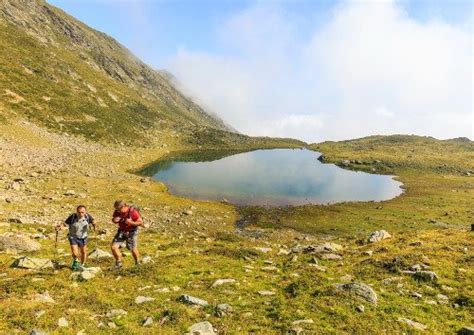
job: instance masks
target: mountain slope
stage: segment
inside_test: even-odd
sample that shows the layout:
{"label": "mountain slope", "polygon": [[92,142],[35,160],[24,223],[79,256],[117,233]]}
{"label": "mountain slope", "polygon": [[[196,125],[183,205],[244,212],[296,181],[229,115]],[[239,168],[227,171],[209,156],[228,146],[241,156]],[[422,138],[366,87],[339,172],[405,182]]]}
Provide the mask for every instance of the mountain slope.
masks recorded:
{"label": "mountain slope", "polygon": [[81,134],[101,140],[128,143],[144,141],[156,135],[157,131],[176,132],[191,136],[193,132],[205,129],[230,130],[222,121],[210,115],[178,91],[169,80],[166,73],[153,70],[134,56],[131,52],[107,35],[92,29],[58,9],[41,0],[1,0],[0,5],[0,97],[0,118],[4,120],[17,116],[26,116],[34,121],[51,128],[77,134]]}

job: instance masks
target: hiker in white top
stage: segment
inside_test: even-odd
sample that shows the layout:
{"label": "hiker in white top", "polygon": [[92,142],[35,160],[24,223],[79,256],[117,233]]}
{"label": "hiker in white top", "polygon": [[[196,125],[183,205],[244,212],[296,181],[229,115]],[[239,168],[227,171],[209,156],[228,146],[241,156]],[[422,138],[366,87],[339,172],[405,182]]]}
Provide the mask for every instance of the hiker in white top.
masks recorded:
{"label": "hiker in white top", "polygon": [[[68,239],[70,243],[72,256],[73,257],[72,270],[82,270],[87,260],[87,242],[89,225],[92,225],[95,232],[96,226],[94,219],[87,211],[86,207],[83,205],[79,205],[76,210],[76,213],[71,214],[65,221],[63,224],[58,224],[56,227],[57,230],[61,230],[63,226],[68,226],[69,230],[68,235]],[[80,264],[78,260],[79,256],[81,260]]]}

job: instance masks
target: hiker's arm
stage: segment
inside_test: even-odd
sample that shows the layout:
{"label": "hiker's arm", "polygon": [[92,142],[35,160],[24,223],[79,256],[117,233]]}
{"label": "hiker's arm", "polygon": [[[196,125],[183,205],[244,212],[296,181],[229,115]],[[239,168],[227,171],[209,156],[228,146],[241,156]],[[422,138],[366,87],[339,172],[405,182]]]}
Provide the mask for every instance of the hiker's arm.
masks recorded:
{"label": "hiker's arm", "polygon": [[114,224],[118,224],[120,222],[121,218],[119,212],[116,210],[115,210],[112,215],[112,219],[111,220]]}
{"label": "hiker's arm", "polygon": [[67,225],[72,224],[73,220],[73,218],[74,214],[71,214],[64,222],[60,223],[57,225],[56,226],[56,230],[60,230],[63,228],[61,227],[66,227]]}
{"label": "hiker's arm", "polygon": [[92,226],[95,232],[96,228],[96,225],[94,217],[89,214],[88,215],[88,221],[91,226],[92,224]]}
{"label": "hiker's arm", "polygon": [[143,221],[141,217],[139,218],[135,221],[134,221],[131,219],[126,219],[127,226],[128,225],[138,227],[143,225]]}

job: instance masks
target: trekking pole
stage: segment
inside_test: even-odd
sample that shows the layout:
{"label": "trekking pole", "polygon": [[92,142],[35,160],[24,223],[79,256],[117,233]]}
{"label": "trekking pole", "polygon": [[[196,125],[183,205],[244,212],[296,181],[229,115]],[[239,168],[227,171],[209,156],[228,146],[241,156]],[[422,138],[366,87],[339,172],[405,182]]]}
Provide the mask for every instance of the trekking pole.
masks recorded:
{"label": "trekking pole", "polygon": [[92,232],[92,238],[94,241],[94,242],[93,246],[92,251],[96,250],[97,252],[97,240],[96,227],[94,224]]}
{"label": "trekking pole", "polygon": [[58,260],[58,239],[59,231],[56,226],[55,239],[55,264],[57,267],[59,263]]}

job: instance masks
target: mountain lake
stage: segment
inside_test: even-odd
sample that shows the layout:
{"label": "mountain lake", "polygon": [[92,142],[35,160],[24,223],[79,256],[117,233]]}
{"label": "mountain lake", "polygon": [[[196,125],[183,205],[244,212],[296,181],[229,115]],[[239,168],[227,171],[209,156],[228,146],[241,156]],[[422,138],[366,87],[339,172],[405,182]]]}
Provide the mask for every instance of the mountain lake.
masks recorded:
{"label": "mountain lake", "polygon": [[318,159],[319,153],[305,149],[272,149],[268,150],[258,150],[241,153],[217,151],[186,152],[171,155],[144,168],[139,172],[164,183],[172,194],[199,200],[224,200],[237,205],[264,206],[268,207],[277,206],[316,204],[327,204],[354,201],[381,201],[394,198],[403,192],[402,183],[393,179],[394,176],[374,174],[344,169],[332,164],[321,163]]}

